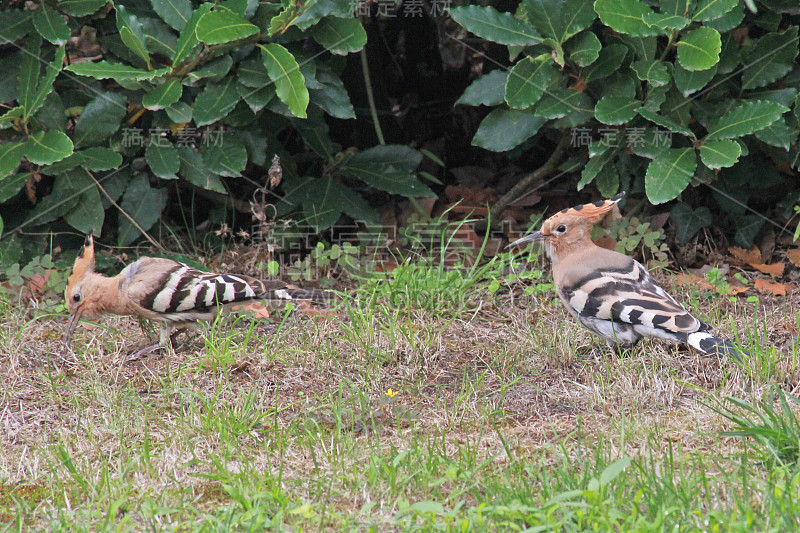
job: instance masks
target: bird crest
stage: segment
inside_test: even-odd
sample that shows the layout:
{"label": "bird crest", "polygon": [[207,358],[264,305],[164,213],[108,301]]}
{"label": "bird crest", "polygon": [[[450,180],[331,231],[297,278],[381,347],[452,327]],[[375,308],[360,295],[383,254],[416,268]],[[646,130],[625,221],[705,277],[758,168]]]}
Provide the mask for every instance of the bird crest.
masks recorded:
{"label": "bird crest", "polygon": [[73,268],[72,272],[69,278],[67,288],[67,294],[73,286],[88,274],[94,272],[95,262],[95,255],[93,241],[93,234],[91,230],[86,236],[83,246],[78,252]]}
{"label": "bird crest", "polygon": [[593,223],[598,222],[626,195],[624,191],[609,199],[596,201],[592,203],[579,205],[561,210],[556,216],[563,215],[578,217],[587,219]]}

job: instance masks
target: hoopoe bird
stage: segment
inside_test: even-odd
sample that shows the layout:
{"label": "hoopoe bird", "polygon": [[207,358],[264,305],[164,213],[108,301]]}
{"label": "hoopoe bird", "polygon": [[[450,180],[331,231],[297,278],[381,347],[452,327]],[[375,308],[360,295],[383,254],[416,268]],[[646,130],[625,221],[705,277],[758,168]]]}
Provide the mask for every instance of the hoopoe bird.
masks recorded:
{"label": "hoopoe bird", "polygon": [[707,355],[729,355],[741,361],[740,354],[749,355],[746,351],[709,333],[711,327],[693,316],[677,301],[658,285],[643,265],[624,254],[596,246],[590,238],[591,229],[624,197],[623,192],[610,199],[564,209],[544,221],[540,231],[525,236],[511,243],[508,247],[515,247],[531,242],[541,242],[547,255],[551,261],[554,280],[558,295],[570,314],[588,329],[619,348],[628,349],[644,337],[656,337],[689,345]]}
{"label": "hoopoe bird", "polygon": [[143,257],[127,266],[117,276],[107,277],[95,272],[95,255],[92,232],[90,232],[76,258],[65,292],[67,306],[70,314],[64,340],[65,349],[70,345],[75,328],[82,318],[95,319],[105,314],[132,316],[161,321],[159,343],[142,349],[135,356],[170,346],[170,332],[173,327],[187,327],[199,321],[211,321],[223,305],[258,300],[324,300],[329,296],[323,291],[288,288],[282,281],[262,281],[246,275],[205,272],[166,258]]}

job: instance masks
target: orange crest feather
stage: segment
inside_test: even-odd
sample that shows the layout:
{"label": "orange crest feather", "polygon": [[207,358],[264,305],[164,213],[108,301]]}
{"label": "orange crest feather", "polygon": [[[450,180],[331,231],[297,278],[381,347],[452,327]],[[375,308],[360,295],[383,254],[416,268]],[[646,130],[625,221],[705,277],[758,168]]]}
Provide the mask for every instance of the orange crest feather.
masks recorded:
{"label": "orange crest feather", "polygon": [[93,243],[93,232],[90,230],[85,239],[83,246],[77,255],[73,268],[72,273],[69,277],[67,291],[71,288],[73,284],[82,279],[89,273],[94,272],[95,262],[95,255]]}
{"label": "orange crest feather", "polygon": [[599,222],[624,196],[625,192],[623,191],[610,199],[602,200],[592,203],[579,205],[561,210],[559,214],[579,217],[587,219],[593,223]]}

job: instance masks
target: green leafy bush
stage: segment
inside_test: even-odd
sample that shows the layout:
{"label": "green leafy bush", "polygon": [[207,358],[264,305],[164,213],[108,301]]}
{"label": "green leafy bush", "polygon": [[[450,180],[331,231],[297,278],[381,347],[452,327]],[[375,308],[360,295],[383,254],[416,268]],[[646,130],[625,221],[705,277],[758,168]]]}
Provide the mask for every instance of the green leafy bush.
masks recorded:
{"label": "green leafy bush", "polygon": [[[356,115],[340,76],[344,56],[362,49],[367,34],[353,11],[354,2],[339,0],[310,0],[195,2],[191,0],[71,0],[34,3],[11,2],[0,14],[0,103],[7,103],[0,117],[0,232],[23,228],[43,232],[64,223],[79,231],[111,229],[119,245],[130,245],[158,222],[183,191],[197,195],[214,205],[230,205],[229,196],[248,197],[254,186],[241,178],[249,162],[248,175],[259,176],[274,154],[283,156],[283,199],[276,207],[278,215],[292,214],[318,230],[331,226],[344,213],[358,220],[377,220],[377,215],[361,194],[370,188],[407,196],[433,195],[414,173],[423,153],[402,145],[382,145],[356,153],[335,147],[329,136],[325,116],[351,120]],[[0,242],[0,263],[14,263],[22,254],[22,245],[14,234]],[[287,137],[314,150],[300,168],[285,147]]]}
{"label": "green leafy bush", "polygon": [[[708,184],[721,211],[727,213],[736,225],[736,243],[749,247],[765,220],[746,206],[750,192],[781,184],[783,179],[774,168],[780,166],[798,168],[798,139],[800,112],[798,53],[798,10],[795,2],[768,0],[757,3],[741,0],[523,0],[514,13],[501,13],[491,6],[473,5],[451,8],[451,17],[468,31],[488,41],[506,46],[513,64],[508,71],[494,70],[474,81],[458,99],[458,104],[495,106],[480,124],[471,143],[493,151],[508,151],[549,130],[562,129],[580,149],[583,165],[579,189],[593,182],[604,196],[611,196],[620,189],[643,190],[653,205],[677,199],[691,185]],[[712,221],[708,207],[678,203],[671,214],[681,240],[687,240]]]}

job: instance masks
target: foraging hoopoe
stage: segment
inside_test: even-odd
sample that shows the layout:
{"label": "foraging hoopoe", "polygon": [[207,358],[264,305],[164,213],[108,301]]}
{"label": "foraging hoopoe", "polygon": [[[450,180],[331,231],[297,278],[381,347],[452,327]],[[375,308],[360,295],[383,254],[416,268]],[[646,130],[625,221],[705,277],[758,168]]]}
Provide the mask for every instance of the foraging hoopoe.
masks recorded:
{"label": "foraging hoopoe", "polygon": [[585,327],[621,348],[630,348],[643,337],[656,337],[689,345],[708,355],[729,355],[740,361],[740,354],[749,355],[746,351],[709,333],[710,326],[697,319],[655,282],[643,265],[628,256],[595,245],[590,238],[591,229],[624,197],[622,193],[609,200],[603,200],[562,210],[544,221],[541,230],[517,240],[508,246],[512,247],[531,242],[542,242],[547,255],[551,260],[554,280],[558,295],[570,313]]}
{"label": "foraging hoopoe", "polygon": [[170,259],[144,257],[129,265],[115,276],[109,278],[94,272],[95,256],[92,233],[90,232],[77,256],[64,294],[70,314],[64,344],[69,347],[74,330],[81,318],[95,319],[104,314],[134,316],[161,321],[160,343],[140,350],[136,355],[169,346],[171,326],[182,327],[201,320],[208,321],[214,318],[222,305],[255,300],[308,300],[321,301],[327,297],[326,292],[289,288],[281,281],[263,281],[245,275],[221,274],[201,271]]}

